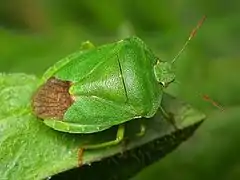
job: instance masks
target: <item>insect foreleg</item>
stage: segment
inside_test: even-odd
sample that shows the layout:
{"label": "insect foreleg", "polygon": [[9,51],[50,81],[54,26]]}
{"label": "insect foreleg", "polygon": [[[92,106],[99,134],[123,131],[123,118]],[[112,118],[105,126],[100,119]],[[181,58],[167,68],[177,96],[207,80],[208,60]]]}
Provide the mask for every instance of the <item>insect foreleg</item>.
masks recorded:
{"label": "insect foreleg", "polygon": [[141,137],[145,135],[146,131],[146,126],[143,121],[144,120],[139,120],[141,121],[140,124],[140,130],[136,135],[139,137]]}
{"label": "insect foreleg", "polygon": [[174,130],[178,130],[178,128],[176,124],[175,120],[172,114],[165,111],[161,105],[159,108],[159,109],[165,120],[166,119],[171,125],[174,125],[172,126],[176,129]]}

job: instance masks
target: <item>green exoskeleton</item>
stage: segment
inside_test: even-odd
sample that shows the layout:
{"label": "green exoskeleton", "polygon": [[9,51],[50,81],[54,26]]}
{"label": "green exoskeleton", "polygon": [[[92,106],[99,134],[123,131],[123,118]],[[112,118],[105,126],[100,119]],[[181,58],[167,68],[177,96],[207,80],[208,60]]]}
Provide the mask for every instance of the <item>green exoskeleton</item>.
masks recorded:
{"label": "green exoskeleton", "polygon": [[131,120],[139,118],[150,118],[154,116],[158,110],[164,111],[161,107],[161,101],[163,93],[163,89],[176,79],[172,66],[174,60],[175,61],[194,35],[204,19],[204,17],[193,31],[183,47],[172,62],[167,62],[161,61],[143,41],[137,37],[132,37],[124,39],[114,43],[103,45],[99,47],[95,47],[89,42],[84,43],[81,50],[63,59],[47,70],[42,79],[41,83],[32,100],[32,110],[35,115],[43,120],[46,125],[56,130],[71,133],[96,133],[110,128],[113,126],[119,125],[116,139],[112,141],[99,144],[89,145],[85,145],[87,149],[104,147],[117,144],[124,138],[124,123]]}

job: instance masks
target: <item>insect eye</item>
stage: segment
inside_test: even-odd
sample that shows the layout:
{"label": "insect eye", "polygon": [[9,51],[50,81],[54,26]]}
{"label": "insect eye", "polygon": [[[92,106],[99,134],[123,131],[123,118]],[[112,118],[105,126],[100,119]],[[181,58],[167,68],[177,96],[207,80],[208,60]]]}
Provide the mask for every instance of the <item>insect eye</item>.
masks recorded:
{"label": "insect eye", "polygon": [[172,79],[168,79],[168,81],[161,81],[160,84],[165,88],[167,88],[171,83],[175,81],[175,79],[173,77]]}

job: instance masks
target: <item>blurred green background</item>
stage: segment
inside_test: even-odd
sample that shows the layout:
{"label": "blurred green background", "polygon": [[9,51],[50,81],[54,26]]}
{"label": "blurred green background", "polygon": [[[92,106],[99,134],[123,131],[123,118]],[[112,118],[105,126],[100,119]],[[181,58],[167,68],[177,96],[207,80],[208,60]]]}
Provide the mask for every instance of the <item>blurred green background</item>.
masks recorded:
{"label": "blurred green background", "polygon": [[[112,42],[133,34],[137,35],[147,43],[162,60],[172,60],[187,39],[189,34],[203,15],[208,17],[196,36],[176,63],[176,69],[178,85],[174,84],[168,88],[168,92],[174,94],[207,114],[209,118],[189,141],[183,144],[175,151],[162,160],[140,173],[134,180],[153,179],[182,179],[186,180],[197,179],[240,179],[240,94],[240,32],[240,1],[234,0],[228,1],[222,0],[202,1],[180,0],[169,1],[165,0],[150,0],[146,1],[128,0],[103,0],[99,1],[89,0],[60,0],[56,1],[38,0],[0,0],[0,72],[12,73],[17,72],[22,72],[39,76],[51,65],[63,57],[79,49],[81,42],[89,40],[98,45]],[[224,111],[220,111],[202,98],[202,94],[206,94],[218,102],[224,107]]]}

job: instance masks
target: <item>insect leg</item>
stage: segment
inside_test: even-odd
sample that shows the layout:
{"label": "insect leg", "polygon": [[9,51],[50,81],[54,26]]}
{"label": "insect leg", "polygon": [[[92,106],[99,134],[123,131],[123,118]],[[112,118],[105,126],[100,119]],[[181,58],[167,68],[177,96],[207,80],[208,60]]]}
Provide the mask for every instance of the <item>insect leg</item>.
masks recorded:
{"label": "insect leg", "polygon": [[82,166],[83,162],[83,155],[84,149],[83,148],[79,148],[78,153],[78,165],[79,167]]}
{"label": "insect leg", "polygon": [[163,117],[172,125],[174,125],[172,126],[176,129],[174,130],[178,130],[178,128],[176,124],[175,120],[172,114],[165,111],[161,105],[160,108],[159,107],[161,114],[162,112]]}
{"label": "insect leg", "polygon": [[115,145],[119,144],[123,139],[124,137],[125,129],[125,125],[123,124],[119,125],[118,128],[116,138],[115,140],[102,143],[90,145],[86,145],[82,147],[85,149],[95,149],[102,148]]}
{"label": "insect leg", "polygon": [[145,135],[146,129],[146,127],[143,121],[141,121],[140,126],[140,133],[139,131],[136,135],[140,137]]}

